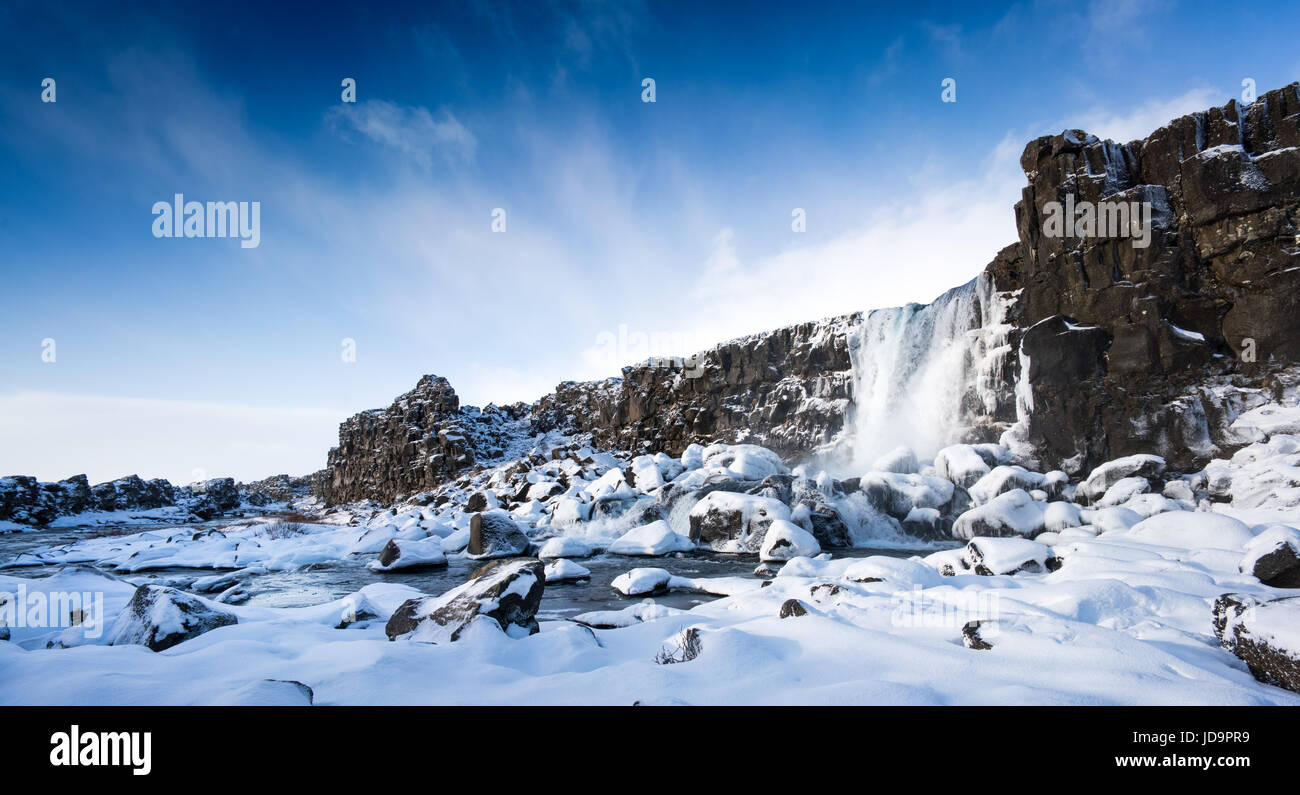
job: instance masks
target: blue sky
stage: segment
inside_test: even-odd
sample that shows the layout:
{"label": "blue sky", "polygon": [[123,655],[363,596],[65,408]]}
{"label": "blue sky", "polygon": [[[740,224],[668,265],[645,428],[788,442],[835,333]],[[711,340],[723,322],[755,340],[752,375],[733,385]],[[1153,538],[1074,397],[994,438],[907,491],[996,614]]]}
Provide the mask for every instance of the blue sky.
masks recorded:
{"label": "blue sky", "polygon": [[[58,478],[84,471],[95,481],[135,472],[184,482],[199,474],[251,477],[319,469],[343,416],[388,403],[429,371],[448,377],[466,404],[536,399],[561,380],[606,377],[647,352],[599,345],[620,330],[662,334],[688,350],[787,323],[930,298],[973,276],[1015,233],[1011,207],[1023,182],[1017,159],[1027,139],[1071,126],[1127,141],[1173,118],[1238,96],[1247,76],[1263,91],[1300,78],[1293,3],[1253,2],[1248,13],[1211,2],[914,3],[880,11],[865,4],[536,2],[424,3],[408,8],[318,5],[312,11],[238,2],[126,11],[105,4],[9,3],[0,9],[0,295],[0,471]],[[151,206],[178,193],[194,200],[261,202],[261,245],[243,250],[235,239],[155,239]],[[57,103],[41,103],[41,80],[57,79]],[[957,103],[941,103],[941,80],[957,79]],[[357,80],[357,103],[341,103],[342,78]],[[506,209],[506,233],[491,231],[492,209]],[[807,232],[790,230],[794,207],[807,212]],[[641,102],[644,77],[656,80],[656,103]],[[342,362],[342,339],[356,340],[356,362]],[[43,339],[56,340],[56,361],[41,361]]]}

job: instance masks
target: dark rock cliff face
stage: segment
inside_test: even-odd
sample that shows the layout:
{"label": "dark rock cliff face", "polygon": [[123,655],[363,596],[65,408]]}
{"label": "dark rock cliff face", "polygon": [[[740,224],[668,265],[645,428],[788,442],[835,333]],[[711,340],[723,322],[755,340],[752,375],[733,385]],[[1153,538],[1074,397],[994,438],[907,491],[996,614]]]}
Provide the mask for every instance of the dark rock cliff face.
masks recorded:
{"label": "dark rock cliff face", "polygon": [[582,384],[567,382],[533,408],[534,430],[541,432],[555,428],[591,433],[595,442],[606,447],[629,450],[647,448],[676,455],[692,442],[748,442],[760,444],[790,458],[805,454],[829,443],[842,429],[852,396],[852,371],[847,337],[862,315],[858,314],[806,323],[723,343],[676,368],[642,364],[624,369],[622,378]]}
{"label": "dark rock cliff face", "polygon": [[[1045,464],[1080,472],[1111,457],[1156,451],[1177,468],[1191,468],[1238,442],[1223,427],[1252,395],[1244,389],[1277,390],[1280,371],[1300,358],[1300,242],[1295,224],[1300,187],[1300,101],[1294,83],[1243,108],[1235,102],[1175,120],[1144,139],[1120,145],[1076,130],[1034,140],[1020,158],[1029,181],[1015,210],[1020,239],[987,269],[998,290],[1022,289],[1014,314],[1028,362],[1033,405],[1025,438]],[[1150,245],[1137,247],[1130,227],[1123,236],[1048,236],[1048,202],[1149,202],[1152,208]]]}

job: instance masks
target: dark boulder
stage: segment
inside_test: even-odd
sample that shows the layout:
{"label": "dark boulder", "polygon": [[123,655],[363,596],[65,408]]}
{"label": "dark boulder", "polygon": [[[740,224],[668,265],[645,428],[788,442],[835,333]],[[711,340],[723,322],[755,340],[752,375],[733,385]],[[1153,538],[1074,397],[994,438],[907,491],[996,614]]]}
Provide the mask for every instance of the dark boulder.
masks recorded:
{"label": "dark boulder", "polygon": [[526,552],[530,543],[528,538],[514,521],[504,514],[496,513],[476,513],[471,519],[470,538],[467,550],[469,557],[478,559],[512,557]]}
{"label": "dark boulder", "polygon": [[170,587],[153,585],[143,585],[137,588],[130,601],[117,618],[111,633],[110,645],[142,645],[154,651],[162,651],[216,628],[236,624],[238,619],[232,614],[219,609],[199,598]]}
{"label": "dark boulder", "polygon": [[527,558],[491,562],[475,571],[466,583],[437,597],[422,597],[405,601],[390,618],[385,629],[390,640],[407,639],[425,642],[439,643],[456,641],[467,627],[479,619],[489,620],[498,628],[513,636],[533,634],[539,631],[535,616],[541,601],[545,583],[544,564],[539,560]]}
{"label": "dark boulder", "polygon": [[[1257,680],[1300,693],[1300,649],[1291,646],[1297,633],[1293,630],[1300,625],[1300,597],[1290,597],[1269,601],[1262,600],[1246,595],[1229,593],[1218,597],[1213,608],[1213,624],[1215,633],[1223,647],[1245,662]],[[1280,639],[1273,630],[1280,627],[1288,629],[1291,642]]]}

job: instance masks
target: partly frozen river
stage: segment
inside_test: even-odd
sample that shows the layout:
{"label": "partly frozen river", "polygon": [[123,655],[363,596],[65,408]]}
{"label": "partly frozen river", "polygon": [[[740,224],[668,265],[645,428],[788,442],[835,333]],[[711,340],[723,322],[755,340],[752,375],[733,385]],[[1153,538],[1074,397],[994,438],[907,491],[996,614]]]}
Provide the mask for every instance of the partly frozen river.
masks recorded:
{"label": "partly frozen river", "polygon": [[[319,563],[291,571],[273,571],[250,578],[245,582],[251,597],[246,604],[273,607],[300,607],[336,600],[375,582],[403,583],[429,594],[440,594],[466,581],[470,573],[485,563],[454,554],[445,568],[383,573],[370,572],[365,565],[374,556],[358,556],[327,563]],[[578,561],[592,573],[588,581],[547,584],[538,619],[560,619],[591,611],[621,609],[641,600],[620,595],[609,585],[617,576],[635,567],[658,567],[687,578],[751,576],[759,562],[757,556],[698,551],[665,557],[632,557],[604,554]],[[141,527],[126,528],[76,527],[0,535],[0,562],[9,561],[19,554],[116,533],[140,533]],[[154,582],[184,588],[193,580],[215,574],[213,569],[164,568],[127,576],[134,583]],[[703,594],[675,592],[653,598],[657,604],[684,609],[718,598]],[[900,557],[929,551],[859,549],[830,551],[834,556],[879,554]],[[44,577],[56,570],[57,566],[6,568],[3,573],[23,577]],[[219,521],[201,525],[186,525],[185,529],[197,530],[229,524]],[[177,528],[153,527],[164,534]]]}

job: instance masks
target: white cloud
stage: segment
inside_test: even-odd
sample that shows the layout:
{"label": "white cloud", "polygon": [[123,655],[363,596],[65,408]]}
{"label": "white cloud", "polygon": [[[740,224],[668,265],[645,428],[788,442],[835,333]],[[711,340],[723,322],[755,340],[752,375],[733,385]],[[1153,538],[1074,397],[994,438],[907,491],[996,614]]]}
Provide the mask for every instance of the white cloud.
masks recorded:
{"label": "white cloud", "polygon": [[306,474],[324,467],[326,451],[337,443],[337,428],[348,412],[333,409],[281,408],[236,404],[35,392],[0,395],[0,472],[33,475],[42,480],[56,480],[84,472],[93,484],[134,473],[146,478],[165,477],[178,485],[193,481],[196,469],[211,477],[232,476],[238,480],[256,480],[275,473]]}
{"label": "white cloud", "polygon": [[407,156],[423,168],[429,168],[436,156],[449,163],[472,161],[477,147],[477,137],[446,108],[440,109],[436,115],[426,108],[405,106],[383,100],[368,100],[356,104],[344,103],[331,108],[327,118],[338,127],[356,131],[376,142],[392,148]]}

